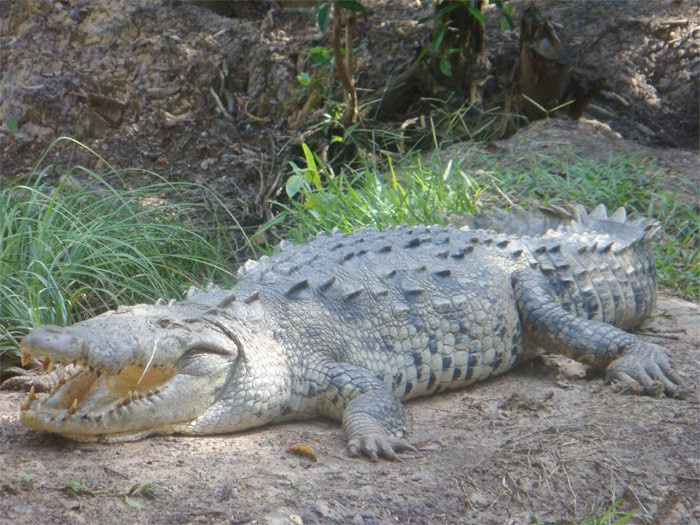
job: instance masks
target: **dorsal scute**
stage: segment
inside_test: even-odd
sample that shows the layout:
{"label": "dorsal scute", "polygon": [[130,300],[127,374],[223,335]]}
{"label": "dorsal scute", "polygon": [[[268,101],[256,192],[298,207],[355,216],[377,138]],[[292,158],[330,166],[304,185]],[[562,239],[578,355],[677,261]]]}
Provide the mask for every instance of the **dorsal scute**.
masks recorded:
{"label": "dorsal scute", "polygon": [[527,209],[514,205],[508,210],[491,210],[468,217],[460,218],[457,222],[463,224],[463,229],[474,230],[489,230],[513,236],[534,238],[550,236],[554,233],[563,236],[574,234],[606,234],[615,242],[614,249],[616,253],[637,243],[649,241],[658,231],[660,227],[656,220],[644,218],[629,220],[626,209],[620,207],[611,216],[604,205],[600,204],[588,213],[582,205],[566,204],[562,206],[552,206]]}

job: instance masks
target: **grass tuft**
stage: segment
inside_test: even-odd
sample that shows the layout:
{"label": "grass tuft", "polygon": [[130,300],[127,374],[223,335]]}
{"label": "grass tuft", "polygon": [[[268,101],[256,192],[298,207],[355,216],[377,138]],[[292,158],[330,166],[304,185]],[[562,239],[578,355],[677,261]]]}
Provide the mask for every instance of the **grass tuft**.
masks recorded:
{"label": "grass tuft", "polygon": [[[206,191],[194,184],[158,182],[135,188],[117,189],[96,173],[81,168],[89,177],[91,189],[77,189],[69,183],[71,169],[56,183],[49,182],[45,176],[51,167],[35,172],[30,184],[11,185],[0,189],[0,296],[4,299],[0,303],[0,370],[16,363],[18,340],[31,329],[41,324],[65,325],[92,316],[117,305],[152,301],[158,298],[180,297],[190,285],[200,286],[212,280],[231,281],[233,267],[224,258],[224,254],[233,252],[226,244],[226,235],[211,211],[187,202],[188,191]],[[192,219],[196,212],[204,220],[200,228]]]}

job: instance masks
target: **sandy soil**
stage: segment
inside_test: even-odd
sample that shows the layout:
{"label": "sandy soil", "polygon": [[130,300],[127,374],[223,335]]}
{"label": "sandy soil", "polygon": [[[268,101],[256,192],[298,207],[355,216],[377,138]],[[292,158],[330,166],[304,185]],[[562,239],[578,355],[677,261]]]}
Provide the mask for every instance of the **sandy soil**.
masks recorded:
{"label": "sandy soil", "polygon": [[[403,455],[401,462],[371,462],[346,456],[341,429],[333,421],[319,420],[272,426],[240,434],[208,437],[158,437],[120,445],[81,444],[29,431],[20,425],[16,416],[24,394],[0,392],[0,523],[193,523],[529,523],[529,508],[542,523],[560,523],[604,509],[622,497],[621,509],[638,511],[634,523],[688,524],[700,521],[699,491],[698,350],[700,343],[700,307],[665,295],[642,337],[665,346],[693,392],[688,400],[660,399],[622,395],[599,379],[582,379],[580,365],[557,358],[553,363],[531,365],[466,390],[409,403],[410,438],[420,453]],[[152,489],[132,498],[144,507],[140,510],[128,506],[124,496],[133,486],[153,483]],[[311,446],[319,461],[287,452],[289,447],[300,444]],[[84,484],[83,493],[67,487]]]}

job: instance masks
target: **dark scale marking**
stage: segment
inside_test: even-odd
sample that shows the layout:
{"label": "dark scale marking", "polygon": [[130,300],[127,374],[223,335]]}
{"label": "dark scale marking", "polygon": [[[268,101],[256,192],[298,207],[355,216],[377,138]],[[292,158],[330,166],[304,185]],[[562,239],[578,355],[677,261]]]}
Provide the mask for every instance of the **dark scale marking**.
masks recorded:
{"label": "dark scale marking", "polygon": [[477,365],[478,363],[478,356],[474,354],[470,354],[468,358],[468,367],[471,369]]}
{"label": "dark scale marking", "polygon": [[436,376],[435,374],[431,372],[429,376],[428,385],[427,383],[427,388],[432,388],[435,384],[436,380]]}
{"label": "dark scale marking", "polygon": [[356,254],[357,256],[361,256],[366,254],[369,251],[366,249],[360,249]]}
{"label": "dark scale marking", "polygon": [[586,302],[585,307],[586,312],[588,313],[589,317],[593,317],[598,313],[600,306],[598,299],[595,295],[591,295]]}
{"label": "dark scale marking", "polygon": [[463,335],[469,334],[468,333],[468,327],[466,322],[462,320],[461,319],[458,323],[459,327],[459,333]]}
{"label": "dark scale marking", "polygon": [[599,253],[608,253],[611,251],[614,244],[614,242],[611,242],[605,246],[599,248]]}
{"label": "dark scale marking", "polygon": [[335,251],[343,247],[345,245],[342,243],[338,243],[329,249],[331,250],[329,251]]}
{"label": "dark scale marking", "polygon": [[447,258],[449,255],[449,250],[445,250],[440,252],[439,251],[436,255],[440,258]]}
{"label": "dark scale marking", "polygon": [[561,245],[559,244],[553,245],[555,246],[550,247],[548,251],[551,253],[559,253],[561,250]]}
{"label": "dark scale marking", "polygon": [[353,252],[347,252],[349,253],[344,254],[341,259],[341,264],[342,264],[346,262],[355,256],[355,253]]}
{"label": "dark scale marking", "polygon": [[587,245],[586,247],[585,245],[577,249],[578,254],[584,254],[587,250]]}
{"label": "dark scale marking", "polygon": [[452,358],[449,356],[444,356],[442,362],[442,366],[443,370],[448,368],[451,366],[452,362]]}
{"label": "dark scale marking", "polygon": [[426,327],[426,324],[423,318],[413,312],[411,316],[410,317],[410,321],[412,325],[416,328],[417,332],[421,332],[425,331]]}
{"label": "dark scale marking", "polygon": [[465,257],[465,253],[464,249],[461,249],[455,253],[452,253],[451,256],[452,258],[457,259],[462,259]]}
{"label": "dark scale marking", "polygon": [[478,237],[471,237],[470,242],[476,244],[480,242],[480,238]]}
{"label": "dark scale marking", "polygon": [[397,270],[394,269],[385,274],[383,278],[386,279],[390,279],[394,278],[397,274],[398,273]]}
{"label": "dark scale marking", "polygon": [[236,297],[235,294],[231,293],[225,297],[221,300],[217,306],[220,308],[224,308],[228,306],[229,306],[236,301]]}
{"label": "dark scale marking", "polygon": [[411,381],[407,381],[405,385],[405,389],[404,396],[408,395],[412,390],[413,386],[413,385]]}
{"label": "dark scale marking", "polygon": [[538,246],[534,251],[535,254],[543,254],[547,250],[546,246]]}
{"label": "dark scale marking", "polygon": [[316,396],[317,392],[316,388],[313,384],[309,384],[308,391],[308,396],[311,397]]}
{"label": "dark scale marking", "polygon": [[287,290],[284,294],[287,298],[292,298],[296,294],[305,289],[309,288],[309,284],[308,280],[304,279],[304,280],[298,282],[294,284],[290,287]]}
{"label": "dark scale marking", "polygon": [[427,265],[421,265],[415,269],[415,273],[416,271],[418,273],[427,271]]}
{"label": "dark scale marking", "polygon": [[472,368],[468,368],[465,373],[464,379],[467,380],[471,379],[473,375],[474,371],[474,369]]}
{"label": "dark scale marking", "polygon": [[244,299],[244,303],[246,304],[250,304],[255,301],[259,300],[260,296],[259,295],[259,291],[254,291],[251,295]]}
{"label": "dark scale marking", "polygon": [[376,287],[371,289],[371,292],[373,296],[377,298],[382,297],[389,295],[390,291],[386,288],[381,287]]}
{"label": "dark scale marking", "polygon": [[455,381],[459,379],[462,373],[462,369],[459,367],[455,367],[453,373],[452,380]]}
{"label": "dark scale marking", "polygon": [[403,293],[408,297],[415,297],[424,293],[424,288],[420,287],[409,281],[403,281],[400,286]]}
{"label": "dark scale marking", "polygon": [[421,239],[417,237],[411,239],[406,243],[404,247],[407,248],[415,248],[420,246],[421,244]]}
{"label": "dark scale marking", "polygon": [[496,246],[501,249],[507,247],[510,243],[510,241],[508,240],[503,240],[496,243]]}
{"label": "dark scale marking", "polygon": [[345,302],[352,300],[360,296],[364,290],[361,288],[345,293],[341,296],[341,299]]}
{"label": "dark scale marking", "polygon": [[448,269],[438,269],[440,270],[435,270],[432,272],[434,276],[444,278],[450,276],[452,270]]}
{"label": "dark scale marking", "polygon": [[417,368],[416,375],[417,381],[421,381],[423,374],[423,369],[421,368]]}
{"label": "dark scale marking", "polygon": [[404,373],[400,372],[394,376],[394,385],[395,387],[401,384],[403,380],[403,374]]}
{"label": "dark scale marking", "polygon": [[510,254],[513,259],[517,259],[518,258],[523,254],[523,250],[522,249],[518,249],[510,253]]}
{"label": "dark scale marking", "polygon": [[437,342],[433,334],[430,334],[429,337],[428,345],[428,349],[432,355],[437,354]]}
{"label": "dark scale marking", "polygon": [[392,245],[385,245],[378,250],[378,252],[382,253],[386,253],[392,251]]}
{"label": "dark scale marking", "polygon": [[420,366],[423,362],[423,356],[421,352],[413,352],[412,356],[413,356],[415,366]]}
{"label": "dark scale marking", "polygon": [[324,282],[319,286],[319,289],[323,292],[327,291],[334,283],[336,279],[334,275]]}

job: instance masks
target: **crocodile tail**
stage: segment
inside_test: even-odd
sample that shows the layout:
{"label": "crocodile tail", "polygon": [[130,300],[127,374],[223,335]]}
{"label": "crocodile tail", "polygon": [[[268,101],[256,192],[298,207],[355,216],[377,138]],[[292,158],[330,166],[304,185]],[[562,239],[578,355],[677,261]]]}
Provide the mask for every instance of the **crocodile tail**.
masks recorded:
{"label": "crocodile tail", "polygon": [[514,204],[507,210],[495,209],[469,217],[460,218],[464,229],[476,229],[491,230],[501,233],[520,236],[535,237],[543,236],[551,231],[562,233],[594,233],[607,234],[614,238],[618,249],[635,244],[649,241],[661,229],[657,220],[644,218],[628,221],[626,210],[621,207],[609,216],[605,206],[601,204],[588,213],[582,205],[567,204],[562,207],[558,206],[540,207],[532,209],[526,209]]}

